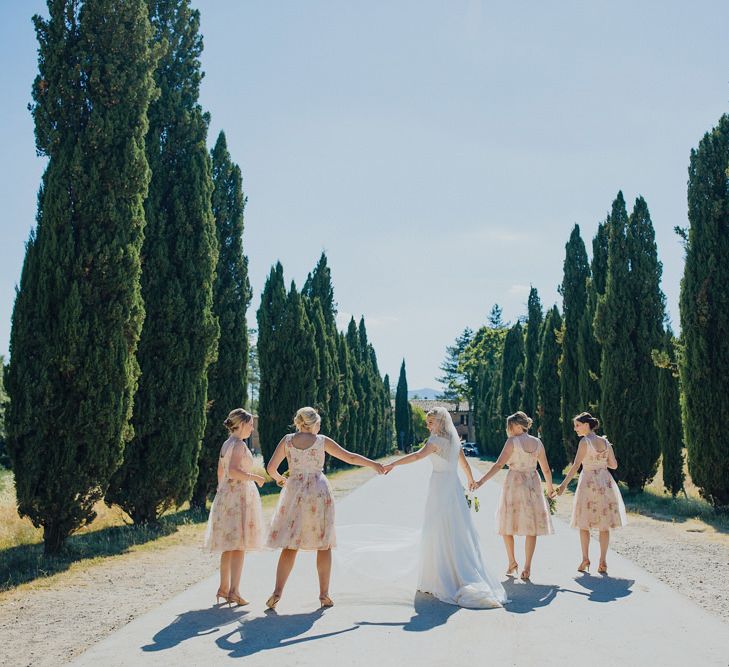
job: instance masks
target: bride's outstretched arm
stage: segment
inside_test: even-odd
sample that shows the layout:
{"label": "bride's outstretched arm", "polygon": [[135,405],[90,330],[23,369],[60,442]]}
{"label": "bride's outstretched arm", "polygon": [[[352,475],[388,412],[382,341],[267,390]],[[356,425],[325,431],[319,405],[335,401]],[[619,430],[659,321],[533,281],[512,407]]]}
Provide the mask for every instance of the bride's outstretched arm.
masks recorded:
{"label": "bride's outstretched arm", "polygon": [[418,461],[432,454],[435,450],[435,445],[428,443],[416,452],[404,456],[396,460],[385,466],[385,470],[388,471],[397,466],[404,465]]}
{"label": "bride's outstretched arm", "polygon": [[506,465],[513,451],[513,441],[509,438],[506,442],[499,456],[488,472],[477,482],[475,484],[475,488],[478,488],[488,481]]}

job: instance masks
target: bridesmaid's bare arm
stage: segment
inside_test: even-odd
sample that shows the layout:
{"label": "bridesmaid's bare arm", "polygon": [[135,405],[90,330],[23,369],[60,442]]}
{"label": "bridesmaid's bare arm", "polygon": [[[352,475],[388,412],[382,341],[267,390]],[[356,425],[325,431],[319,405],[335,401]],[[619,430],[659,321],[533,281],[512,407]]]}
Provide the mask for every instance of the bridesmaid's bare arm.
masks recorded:
{"label": "bridesmaid's bare arm", "polygon": [[499,456],[488,472],[475,484],[475,488],[478,488],[488,481],[506,465],[513,452],[513,439],[508,438]]}
{"label": "bridesmaid's bare arm", "polygon": [[245,446],[241,443],[235,443],[228,472],[229,477],[235,479],[245,481],[253,481],[260,487],[265,483],[265,479],[261,476],[253,473],[247,472],[242,469],[242,462],[245,451]]}
{"label": "bridesmaid's bare arm", "polygon": [[285,478],[277,472],[281,463],[284,459],[286,455],[285,450],[285,444],[286,436],[280,440],[266,468],[267,472],[272,479],[274,479],[279,486],[283,486],[285,482]]}
{"label": "bridesmaid's bare arm", "polygon": [[612,444],[605,438],[608,450],[608,458],[607,467],[611,469],[617,469],[618,465],[614,452]]}
{"label": "bridesmaid's bare arm", "polygon": [[564,479],[557,490],[557,495],[562,495],[568,484],[574,476],[585,457],[587,449],[587,441],[583,437],[580,441],[573,465],[572,465]]}
{"label": "bridesmaid's bare arm", "polygon": [[547,494],[551,497],[554,493],[552,474],[551,469],[548,462],[544,446],[543,445],[539,447],[539,452],[537,458],[539,464],[544,478],[547,485]]}
{"label": "bridesmaid's bare arm", "polygon": [[325,436],[325,451],[332,456],[352,465],[356,465],[373,468],[379,475],[384,473],[384,467],[379,463],[359,454],[354,453],[347,450],[330,438]]}

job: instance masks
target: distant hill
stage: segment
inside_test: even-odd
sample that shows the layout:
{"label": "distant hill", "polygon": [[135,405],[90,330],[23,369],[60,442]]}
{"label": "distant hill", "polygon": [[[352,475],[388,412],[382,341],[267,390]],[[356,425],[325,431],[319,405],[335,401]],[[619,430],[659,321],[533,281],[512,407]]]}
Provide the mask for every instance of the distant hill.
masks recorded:
{"label": "distant hill", "polygon": [[408,398],[413,399],[417,398],[425,400],[435,400],[439,394],[440,395],[441,391],[430,388],[422,388],[408,391]]}

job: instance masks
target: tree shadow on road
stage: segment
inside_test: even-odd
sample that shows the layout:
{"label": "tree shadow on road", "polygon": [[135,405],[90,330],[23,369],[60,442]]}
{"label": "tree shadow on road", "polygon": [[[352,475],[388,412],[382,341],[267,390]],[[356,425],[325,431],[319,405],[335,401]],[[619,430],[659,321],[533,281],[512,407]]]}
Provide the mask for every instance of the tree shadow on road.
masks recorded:
{"label": "tree shadow on road", "polygon": [[[338,635],[358,629],[357,626],[311,636],[296,638],[311,629],[324,612],[323,608],[313,612],[296,614],[280,615],[274,611],[267,611],[264,616],[242,621],[238,628],[216,639],[216,643],[219,648],[227,652],[229,657],[236,658],[249,656],[261,651],[292,646],[297,644]],[[240,635],[240,639],[236,641],[232,639],[236,634]]]}
{"label": "tree shadow on road", "polygon": [[160,651],[174,647],[188,639],[213,634],[222,627],[241,619],[248,612],[221,606],[216,606],[209,608],[189,611],[181,614],[170,624],[155,634],[151,643],[142,647],[142,651],[149,652]]}
{"label": "tree shadow on road", "polygon": [[589,601],[602,603],[615,601],[631,594],[631,589],[635,582],[634,580],[617,578],[602,575],[596,576],[584,573],[581,577],[575,577],[576,583],[590,591],[588,598]]}
{"label": "tree shadow on road", "polygon": [[419,592],[414,597],[414,613],[408,621],[402,622],[374,622],[366,621],[358,622],[357,626],[383,626],[400,627],[407,632],[423,632],[445,624],[452,615],[461,609],[460,607],[442,602],[433,596]]}

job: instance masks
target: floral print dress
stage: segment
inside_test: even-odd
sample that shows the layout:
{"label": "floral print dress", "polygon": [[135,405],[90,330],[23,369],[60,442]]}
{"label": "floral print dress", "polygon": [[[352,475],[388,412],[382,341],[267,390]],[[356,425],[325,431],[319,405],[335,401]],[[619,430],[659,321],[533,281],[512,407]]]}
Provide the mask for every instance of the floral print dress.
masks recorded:
{"label": "floral print dress", "polygon": [[289,467],[289,476],[281,492],[278,504],[271,523],[267,545],[271,548],[279,548],[309,550],[325,550],[336,546],[335,528],[334,524],[335,512],[330,486],[323,472],[325,456],[325,436],[317,435],[313,444],[306,449],[295,448],[292,443],[293,433],[286,437],[284,445]]}
{"label": "floral print dress", "polygon": [[259,492],[254,481],[236,479],[229,477],[230,464],[235,448],[243,448],[241,467],[246,473],[253,468],[253,456],[243,440],[231,437],[222,445],[220,457],[223,465],[223,476],[218,488],[210,512],[203,547],[212,552],[259,550],[263,548],[265,531]]}
{"label": "floral print dress", "polygon": [[[617,485],[607,467],[609,449],[612,445],[606,439],[598,437],[584,437],[588,444],[587,452],[582,464],[582,469],[575,494],[571,523],[571,527],[586,530],[594,529],[602,531],[624,526],[628,521],[623,501]],[[598,450],[592,440],[600,441],[604,448]]]}
{"label": "floral print dress", "polygon": [[[542,488],[541,479],[536,469],[539,452],[544,446],[538,438],[527,435],[512,437],[513,451],[507,464],[509,468],[502,490],[496,513],[497,534],[504,535],[534,536],[552,534],[554,530],[547,504]],[[524,440],[530,441],[529,451],[523,448]]]}

